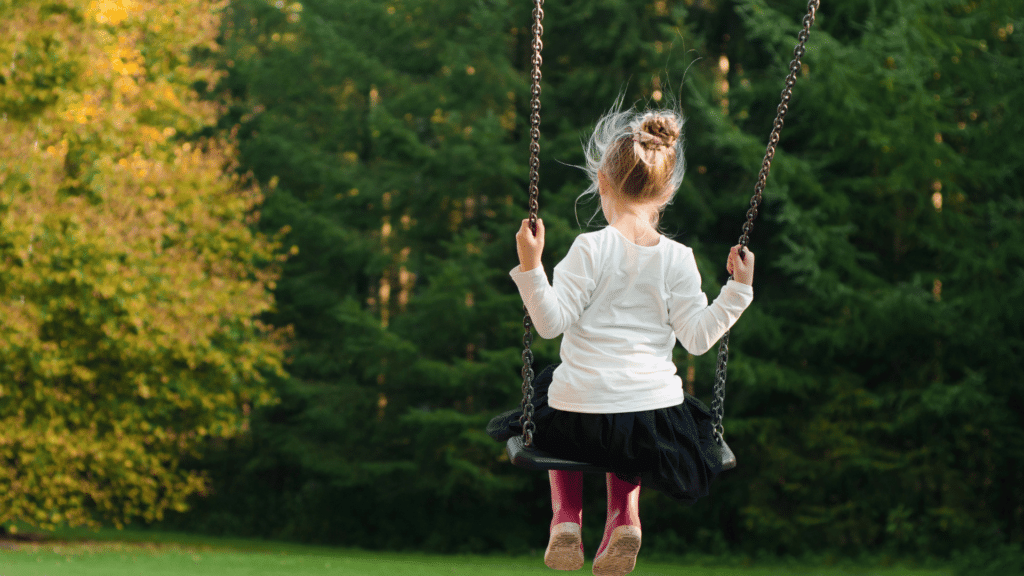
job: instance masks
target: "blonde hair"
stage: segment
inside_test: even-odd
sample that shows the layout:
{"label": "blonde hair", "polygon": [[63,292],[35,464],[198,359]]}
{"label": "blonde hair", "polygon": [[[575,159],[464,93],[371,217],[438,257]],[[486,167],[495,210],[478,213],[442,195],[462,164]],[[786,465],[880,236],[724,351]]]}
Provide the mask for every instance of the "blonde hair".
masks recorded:
{"label": "blonde hair", "polygon": [[584,149],[586,160],[585,170],[591,179],[591,184],[581,197],[597,194],[599,190],[599,174],[603,174],[620,199],[632,203],[659,203],[659,208],[652,223],[656,224],[661,212],[671,201],[682,181],[685,170],[681,132],[684,119],[681,113],[667,109],[639,111],[632,109],[622,111],[620,98],[598,122]]}

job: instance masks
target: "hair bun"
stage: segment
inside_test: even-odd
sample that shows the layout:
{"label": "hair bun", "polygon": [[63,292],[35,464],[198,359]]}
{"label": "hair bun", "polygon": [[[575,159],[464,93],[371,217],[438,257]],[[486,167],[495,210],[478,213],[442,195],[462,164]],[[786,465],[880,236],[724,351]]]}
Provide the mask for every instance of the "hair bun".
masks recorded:
{"label": "hair bun", "polygon": [[665,115],[652,115],[643,120],[640,128],[641,132],[651,136],[640,139],[641,145],[648,149],[666,147],[674,147],[680,136],[680,129],[676,121],[673,117]]}

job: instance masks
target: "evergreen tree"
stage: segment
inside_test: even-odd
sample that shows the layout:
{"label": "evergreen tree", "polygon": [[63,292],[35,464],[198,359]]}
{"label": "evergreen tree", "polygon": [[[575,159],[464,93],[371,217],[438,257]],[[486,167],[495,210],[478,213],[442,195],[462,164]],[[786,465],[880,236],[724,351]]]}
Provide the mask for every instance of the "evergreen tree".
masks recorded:
{"label": "evergreen tree", "polygon": [[[299,254],[289,260],[277,289],[278,311],[271,320],[295,325],[297,342],[290,352],[289,378],[277,381],[281,404],[256,415],[251,436],[211,452],[203,465],[218,481],[213,498],[180,522],[208,529],[375,546],[406,546],[423,541],[436,548],[498,546],[503,537],[497,529],[481,535],[475,514],[521,481],[493,475],[501,449],[482,433],[488,409],[511,402],[515,387],[493,384],[514,382],[518,353],[513,329],[518,299],[502,281],[511,235],[495,234],[510,227],[513,197],[523,178],[511,142],[522,129],[521,108],[525,84],[510,62],[515,43],[491,30],[506,30],[513,11],[418,2],[392,6],[373,1],[290,4],[281,8],[255,1],[236,3],[229,9],[223,63],[230,73],[223,86],[239,104],[223,119],[224,130],[238,129],[244,166],[273,188],[262,210],[261,226],[270,231],[287,225]],[[436,532],[436,516],[449,517],[452,531]]]}
{"label": "evergreen tree", "polygon": [[[944,554],[952,547],[1021,539],[1021,512],[1004,503],[1021,501],[1019,470],[1012,465],[1021,447],[1020,389],[1014,379],[1017,357],[1007,352],[1020,346],[1020,311],[1011,304],[1019,289],[1006,274],[1020,262],[1005,246],[1020,234],[1020,201],[1014,183],[1022,174],[1010,147],[993,142],[1020,127],[1004,110],[1020,92],[1019,39],[1013,32],[1019,9],[995,2],[966,5],[907,2],[827,5],[814,32],[753,243],[759,255],[756,303],[735,330],[727,427],[742,465],[718,486],[721,496],[693,509],[700,517],[718,517],[728,539],[751,550],[769,542],[778,551],[883,549]],[[771,74],[756,65],[760,59],[784,62],[795,40],[778,30],[797,30],[789,16],[758,2],[741,2],[717,26],[727,31],[728,93],[690,119],[690,161],[699,172],[690,182],[698,196],[752,187],[752,172],[742,167],[756,165],[778,88]],[[709,232],[735,226],[718,217]],[[710,207],[740,201],[708,198]]]}
{"label": "evergreen tree", "polygon": [[[824,4],[814,29],[752,241],[759,261],[754,303],[734,330],[725,426],[741,466],[722,476],[711,498],[686,509],[655,494],[644,494],[645,547],[669,551],[881,550],[943,554],[971,543],[1021,540],[1020,454],[1019,302],[1020,166],[1010,138],[1021,130],[1009,104],[1021,99],[1020,9],[1008,1],[959,2],[847,0]],[[430,2],[321,1],[277,7],[251,0],[232,4],[223,63],[230,73],[224,85],[240,104],[223,119],[225,131],[238,124],[244,166],[275,187],[262,212],[267,231],[289,225],[300,250],[278,282],[276,323],[294,323],[298,335],[287,378],[278,382],[282,405],[257,413],[251,436],[207,461],[219,491],[186,521],[216,529],[363,545],[444,549],[543,546],[547,477],[512,469],[481,431],[489,416],[518,402],[519,298],[506,273],[515,264],[514,233],[525,212],[530,5],[508,2],[445,6]],[[580,139],[621,92],[626,103],[680,106],[686,115],[688,177],[662,222],[669,233],[695,249],[707,293],[714,298],[724,280],[721,263],[740,230],[806,3],[747,0],[723,3],[590,0],[546,5],[541,207],[549,232],[544,264],[552,268],[597,207],[576,199],[585,188]],[[714,354],[693,359],[680,350],[677,359],[690,393],[709,397]],[[557,341],[537,341],[538,365],[557,360]],[[588,493],[588,510],[604,508],[597,482]],[[585,534],[600,535],[600,515],[587,513]]]}

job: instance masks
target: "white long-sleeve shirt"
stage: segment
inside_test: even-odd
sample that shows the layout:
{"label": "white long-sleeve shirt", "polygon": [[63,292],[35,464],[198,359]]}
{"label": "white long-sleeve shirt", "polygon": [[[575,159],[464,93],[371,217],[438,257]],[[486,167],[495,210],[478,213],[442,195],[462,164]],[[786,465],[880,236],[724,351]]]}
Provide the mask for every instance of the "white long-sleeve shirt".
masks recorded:
{"label": "white long-sleeve shirt", "polygon": [[682,383],[671,355],[677,339],[690,354],[704,354],[728,330],[753,299],[752,287],[730,280],[711,306],[701,288],[701,280],[691,248],[662,236],[656,246],[646,247],[632,243],[610,225],[600,231],[578,235],[564,260],[554,268],[554,286],[550,285],[542,266],[523,273],[518,265],[511,273],[540,336],[549,339],[564,333],[560,354],[562,362],[554,373],[549,392],[549,405],[559,410],[586,413],[614,413],[651,410],[680,404],[684,399]]}

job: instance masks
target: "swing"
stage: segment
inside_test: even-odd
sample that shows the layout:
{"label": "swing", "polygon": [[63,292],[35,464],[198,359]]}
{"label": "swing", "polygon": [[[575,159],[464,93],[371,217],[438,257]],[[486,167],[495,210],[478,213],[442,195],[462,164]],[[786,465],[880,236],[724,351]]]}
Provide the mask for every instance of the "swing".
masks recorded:
{"label": "swing", "polygon": [[[524,304],[524,320],[522,384],[523,399],[521,405],[522,415],[519,420],[523,430],[522,435],[508,439],[506,447],[512,465],[529,470],[557,470],[604,473],[614,471],[587,463],[554,457],[537,448],[532,441],[537,426],[533,421],[534,407],[532,403],[534,391],[532,384],[534,378],[532,344],[532,321]],[[809,0],[808,8],[790,66],[765,154],[739,240],[740,246],[747,246],[774,155],[797,74],[801,70],[800,60],[805,52],[805,45],[821,0]],[[539,207],[538,203],[541,70],[543,0],[534,0],[535,6],[533,12],[531,128],[529,196],[529,221],[531,230],[535,233]],[[722,450],[722,470],[733,469],[737,463],[735,455],[724,440],[723,418],[729,335],[727,330],[720,341],[711,410],[713,414],[715,440]],[[739,256],[744,254],[742,247]]]}

